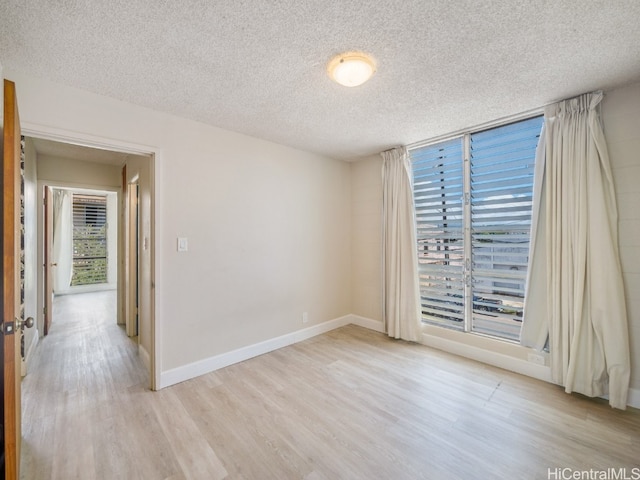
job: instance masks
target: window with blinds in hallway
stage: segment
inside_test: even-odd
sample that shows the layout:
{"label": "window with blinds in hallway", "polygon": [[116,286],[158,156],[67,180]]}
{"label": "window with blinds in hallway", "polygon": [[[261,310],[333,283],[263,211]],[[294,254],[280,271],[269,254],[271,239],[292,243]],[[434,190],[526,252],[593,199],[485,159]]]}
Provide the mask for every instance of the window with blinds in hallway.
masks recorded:
{"label": "window with blinds in hallway", "polygon": [[98,195],[89,195],[73,194],[73,269],[71,286],[107,283],[107,207],[106,196]]}
{"label": "window with blinds in hallway", "polygon": [[412,159],[422,313],[423,322],[469,332],[479,333],[509,340],[517,340],[520,333],[529,250],[535,153],[543,121],[541,116],[477,132],[470,132],[448,140],[415,148],[410,151]]}

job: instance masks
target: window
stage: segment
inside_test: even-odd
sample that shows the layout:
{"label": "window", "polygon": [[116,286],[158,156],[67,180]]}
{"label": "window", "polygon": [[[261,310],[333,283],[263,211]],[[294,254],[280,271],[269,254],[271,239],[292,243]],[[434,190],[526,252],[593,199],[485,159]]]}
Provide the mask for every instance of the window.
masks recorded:
{"label": "window", "polygon": [[83,195],[73,194],[73,263],[72,286],[107,283],[107,247],[106,196]]}
{"label": "window", "polygon": [[444,141],[415,148],[410,151],[413,169],[422,314],[422,320],[426,323],[513,340],[518,340],[521,325],[529,249],[535,152],[543,120],[541,116],[486,130],[469,133]]}

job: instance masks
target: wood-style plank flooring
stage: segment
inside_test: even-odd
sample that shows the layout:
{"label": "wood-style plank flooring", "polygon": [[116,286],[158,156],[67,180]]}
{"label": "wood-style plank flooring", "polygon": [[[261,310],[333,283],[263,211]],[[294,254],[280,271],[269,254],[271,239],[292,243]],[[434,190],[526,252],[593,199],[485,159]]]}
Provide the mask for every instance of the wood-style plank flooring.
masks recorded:
{"label": "wood-style plank flooring", "polygon": [[537,479],[560,478],[557,467],[583,471],[626,468],[626,475],[640,474],[640,411],[613,411],[604,401],[566,394],[558,387],[417,345],[388,339],[384,335],[353,326],[346,327],[154,393],[147,389],[148,379],[135,345],[115,323],[113,291],[60,297],[56,301],[54,322],[49,336],[41,341],[23,384],[23,421],[22,478],[26,480],[183,479]]}

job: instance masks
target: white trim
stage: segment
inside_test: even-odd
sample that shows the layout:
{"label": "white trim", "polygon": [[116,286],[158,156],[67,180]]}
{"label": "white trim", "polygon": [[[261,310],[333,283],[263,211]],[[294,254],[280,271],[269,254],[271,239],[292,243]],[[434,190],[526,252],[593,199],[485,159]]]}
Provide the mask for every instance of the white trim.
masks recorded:
{"label": "white trim", "polygon": [[352,314],[349,316],[351,320],[349,323],[381,333],[385,333],[385,330],[383,322]]}
{"label": "white trim", "polygon": [[161,373],[159,388],[164,388],[214,371],[249,359],[302,341],[347,325],[351,323],[352,315],[347,315],[329,321],[277,337],[201,360],[182,366]]}
{"label": "white trim", "polygon": [[151,367],[151,357],[149,353],[144,347],[142,344],[138,344],[138,352],[140,357],[142,361],[149,371],[150,371]]}
{"label": "white trim", "polygon": [[474,346],[462,343],[435,335],[423,333],[421,344],[463,357],[538,379],[551,383],[551,373],[549,366],[541,366],[513,356],[500,353]]}
{"label": "white trim", "polygon": [[161,187],[163,174],[162,163],[162,149],[154,149],[153,158],[150,164],[151,192],[152,197],[151,206],[151,236],[150,241],[154,254],[151,259],[151,281],[152,309],[151,336],[152,340],[151,347],[151,390],[157,390],[161,388],[162,367],[163,327],[163,310],[160,305],[160,301],[163,297],[162,290],[162,255],[163,249],[161,223],[164,217],[162,208],[163,204],[162,191]]}
{"label": "white trim", "polygon": [[95,284],[81,285],[71,286],[65,290],[57,291],[56,290],[55,295],[59,295],[80,294],[94,292],[110,291],[117,290],[117,284],[113,283],[101,283],[99,284]]}
{"label": "white trim", "polygon": [[[57,189],[66,190],[70,190],[74,192],[93,194],[91,193],[100,194],[104,194],[105,192],[112,193],[116,193],[120,192],[121,188],[112,186],[93,185],[86,183],[81,183],[53,180],[49,180],[45,178],[38,177],[38,189],[42,186],[49,186]],[[36,138],[32,135],[26,134],[22,132],[23,136],[32,138]]]}
{"label": "white trim", "polygon": [[524,120],[542,115],[544,114],[544,106],[513,115],[506,116],[481,124],[457,130],[449,133],[443,134],[427,139],[415,142],[405,146],[409,151],[428,146],[437,143],[453,139],[471,133],[475,133]]}
{"label": "white trim", "polygon": [[99,149],[139,155],[147,155],[155,153],[158,149],[152,146],[132,143],[115,139],[106,138],[85,133],[70,131],[54,127],[35,124],[28,122],[21,122],[21,127],[22,135],[32,137]]}
{"label": "white trim", "polygon": [[[422,344],[429,347],[434,348],[463,357],[510,371],[550,383],[554,384],[551,377],[550,367],[546,366],[541,366],[520,358],[450,339],[438,335],[427,333],[423,333],[422,340]],[[627,405],[636,408],[640,408],[640,389],[630,389],[628,396]],[[513,346],[517,348],[525,348],[515,345]]]}
{"label": "white trim", "polygon": [[[383,322],[353,314],[349,314],[323,323],[228,352],[205,359],[161,373],[159,381],[156,385],[161,389],[214,371],[299,342],[344,326],[351,324],[372,330],[377,332],[384,333],[384,327]],[[421,344],[476,361],[547,382],[552,383],[550,370],[549,366],[541,366],[513,356],[462,343],[433,334],[423,333]],[[640,408],[640,389],[630,389],[627,405],[631,407]],[[146,353],[140,345],[139,351],[142,357]]]}

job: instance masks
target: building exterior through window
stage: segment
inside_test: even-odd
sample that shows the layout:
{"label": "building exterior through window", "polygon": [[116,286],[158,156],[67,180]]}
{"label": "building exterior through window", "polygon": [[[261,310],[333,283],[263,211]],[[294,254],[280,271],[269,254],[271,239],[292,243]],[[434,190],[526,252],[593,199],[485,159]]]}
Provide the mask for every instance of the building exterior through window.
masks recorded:
{"label": "building exterior through window", "polygon": [[412,161],[422,315],[424,323],[511,340],[518,340],[523,317],[524,295],[529,251],[535,155],[544,117],[540,116],[489,129],[467,133],[442,141],[410,149]]}

